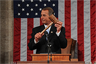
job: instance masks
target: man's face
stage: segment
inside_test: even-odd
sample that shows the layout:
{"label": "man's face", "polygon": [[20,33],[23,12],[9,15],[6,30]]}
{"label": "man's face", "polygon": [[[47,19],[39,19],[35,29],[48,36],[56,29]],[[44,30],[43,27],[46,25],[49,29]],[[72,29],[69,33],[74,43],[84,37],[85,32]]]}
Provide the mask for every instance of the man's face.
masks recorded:
{"label": "man's face", "polygon": [[51,23],[49,22],[51,22],[49,18],[49,13],[48,15],[49,11],[47,10],[42,10],[41,13],[41,17],[42,23],[47,25]]}

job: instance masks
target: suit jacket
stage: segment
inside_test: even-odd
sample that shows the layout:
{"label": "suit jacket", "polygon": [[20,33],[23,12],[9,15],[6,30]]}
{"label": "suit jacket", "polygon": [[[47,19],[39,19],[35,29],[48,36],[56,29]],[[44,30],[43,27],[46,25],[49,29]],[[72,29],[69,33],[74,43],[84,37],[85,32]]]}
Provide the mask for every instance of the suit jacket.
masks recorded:
{"label": "suit jacket", "polygon": [[[65,28],[63,27],[62,26],[60,34],[58,37],[56,34],[57,29],[56,28],[54,25],[54,23],[51,27],[50,31],[48,35],[49,42],[52,44],[51,49],[52,52],[55,53],[61,53],[61,48],[66,48],[67,45],[67,41],[65,37]],[[31,34],[32,38],[31,37],[30,41],[28,45],[30,50],[32,50],[37,49],[36,53],[47,53],[48,51],[47,43],[48,45],[48,43],[46,39],[46,35],[44,34],[37,44],[35,43],[34,42],[34,37],[36,33],[40,32],[45,29],[44,25],[40,26],[39,26],[35,28],[33,28],[32,32],[32,36]]]}

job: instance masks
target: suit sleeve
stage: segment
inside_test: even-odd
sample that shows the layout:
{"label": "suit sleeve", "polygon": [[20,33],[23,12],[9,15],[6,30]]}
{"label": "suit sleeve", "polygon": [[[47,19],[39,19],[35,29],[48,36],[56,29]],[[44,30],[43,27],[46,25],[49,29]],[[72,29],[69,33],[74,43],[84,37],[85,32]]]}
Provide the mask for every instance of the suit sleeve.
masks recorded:
{"label": "suit sleeve", "polygon": [[32,30],[32,35],[31,33],[32,38],[31,38],[29,43],[28,46],[30,50],[32,50],[36,49],[38,44],[35,44],[34,39],[34,37],[36,33],[34,27]]}
{"label": "suit sleeve", "polygon": [[59,36],[59,38],[58,36],[60,43],[59,41],[61,48],[66,48],[67,44],[67,39],[65,37],[65,28],[63,27],[61,28],[61,32]]}

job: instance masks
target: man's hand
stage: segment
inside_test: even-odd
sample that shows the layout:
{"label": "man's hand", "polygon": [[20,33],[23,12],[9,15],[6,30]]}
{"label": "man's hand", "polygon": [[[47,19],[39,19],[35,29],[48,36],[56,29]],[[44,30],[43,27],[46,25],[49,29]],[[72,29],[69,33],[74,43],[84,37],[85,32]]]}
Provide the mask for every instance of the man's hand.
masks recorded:
{"label": "man's hand", "polygon": [[60,21],[56,23],[55,26],[56,28],[57,26],[57,33],[59,33],[61,29],[62,25],[62,22]]}
{"label": "man's hand", "polygon": [[40,40],[38,39],[42,39],[41,38],[44,34],[45,33],[41,34],[40,32],[38,33],[36,33],[35,36],[35,41],[38,42]]}

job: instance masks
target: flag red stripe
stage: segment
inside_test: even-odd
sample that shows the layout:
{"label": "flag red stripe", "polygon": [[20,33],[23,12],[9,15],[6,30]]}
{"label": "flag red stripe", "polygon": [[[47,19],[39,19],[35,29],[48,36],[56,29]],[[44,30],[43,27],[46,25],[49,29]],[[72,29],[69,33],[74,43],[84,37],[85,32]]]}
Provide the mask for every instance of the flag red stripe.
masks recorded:
{"label": "flag red stripe", "polygon": [[91,32],[91,60],[92,62],[96,61],[96,0],[90,0],[90,19],[91,17],[90,22],[91,28],[90,26]]}
{"label": "flag red stripe", "polygon": [[14,18],[14,41],[13,54],[13,61],[15,62],[16,61],[20,61],[20,46],[21,34],[21,19],[19,18]]}
{"label": "flag red stripe", "polygon": [[32,61],[31,55],[29,54],[33,54],[33,51],[29,49],[28,44],[31,38],[32,30],[34,25],[33,20],[33,18],[28,18],[27,21],[27,30],[28,28],[27,33],[27,61]]}
{"label": "flag red stripe", "polygon": [[40,19],[40,25],[44,25],[43,24],[41,20],[41,17]]}
{"label": "flag red stripe", "polygon": [[84,61],[84,1],[82,0],[78,0],[77,3],[77,36],[78,34],[77,38],[78,42],[77,40],[78,44],[78,60],[80,61]]}
{"label": "flag red stripe", "polygon": [[66,38],[71,38],[71,1],[69,0],[65,0],[65,30],[66,34],[65,32]]}

